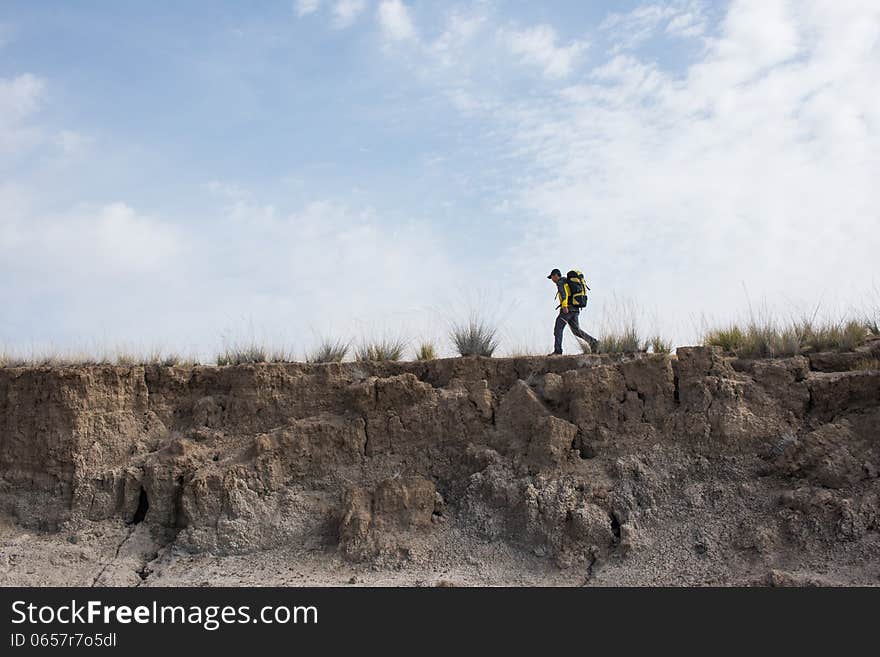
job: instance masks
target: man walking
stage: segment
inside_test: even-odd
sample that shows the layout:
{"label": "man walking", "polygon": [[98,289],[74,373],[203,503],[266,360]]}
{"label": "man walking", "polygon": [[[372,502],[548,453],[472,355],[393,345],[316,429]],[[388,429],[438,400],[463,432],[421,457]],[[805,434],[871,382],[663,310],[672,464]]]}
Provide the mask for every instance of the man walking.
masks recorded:
{"label": "man walking", "polygon": [[[559,314],[555,323],[554,334],[555,342],[553,355],[559,355],[563,353],[562,345],[564,328],[567,324],[574,335],[588,343],[592,352],[597,354],[598,348],[598,341],[580,328],[579,323],[579,315],[581,308],[585,306],[586,300],[586,293],[585,285],[582,279],[576,283],[562,276],[560,269],[553,269],[548,277],[557,287],[557,295],[560,301]],[[573,285],[578,289],[572,290]]]}

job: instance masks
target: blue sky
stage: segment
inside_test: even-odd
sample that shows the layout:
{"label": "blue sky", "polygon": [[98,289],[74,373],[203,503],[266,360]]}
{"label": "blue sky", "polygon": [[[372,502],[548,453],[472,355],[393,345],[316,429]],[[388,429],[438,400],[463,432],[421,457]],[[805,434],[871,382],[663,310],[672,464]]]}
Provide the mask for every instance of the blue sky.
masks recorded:
{"label": "blue sky", "polygon": [[0,344],[12,350],[89,348],[93,345],[164,346],[210,354],[222,341],[255,337],[305,350],[324,335],[352,338],[391,333],[443,339],[449,322],[477,306],[500,324],[507,348],[549,350],[553,316],[552,289],[544,278],[551,266],[584,268],[596,292],[585,325],[600,333],[624,315],[681,343],[695,340],[703,323],[741,317],[751,303],[785,316],[820,305],[831,314],[863,305],[877,282],[880,108],[874,82],[880,78],[880,12],[875,2],[548,2],[423,2],[396,0],[307,0],[299,2],[6,2],[0,9],[0,318]]}

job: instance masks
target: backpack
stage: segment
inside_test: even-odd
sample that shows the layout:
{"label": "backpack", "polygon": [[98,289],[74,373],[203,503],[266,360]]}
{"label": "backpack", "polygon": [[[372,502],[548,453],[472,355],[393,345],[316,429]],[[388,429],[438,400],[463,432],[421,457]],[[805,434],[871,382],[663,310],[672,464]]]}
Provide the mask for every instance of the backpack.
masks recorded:
{"label": "backpack", "polygon": [[578,270],[571,270],[566,275],[571,297],[570,301],[570,305],[577,308],[582,308],[586,306],[587,302],[587,296],[586,292],[591,289],[586,284],[583,273]]}

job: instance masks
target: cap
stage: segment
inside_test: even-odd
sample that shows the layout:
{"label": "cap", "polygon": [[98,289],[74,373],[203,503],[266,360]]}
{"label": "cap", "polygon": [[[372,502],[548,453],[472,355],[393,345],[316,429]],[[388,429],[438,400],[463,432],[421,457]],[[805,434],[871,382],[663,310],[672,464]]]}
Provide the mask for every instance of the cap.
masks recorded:
{"label": "cap", "polygon": [[561,277],[561,272],[558,268],[554,268],[547,277],[548,279],[552,279],[553,275],[557,275]]}

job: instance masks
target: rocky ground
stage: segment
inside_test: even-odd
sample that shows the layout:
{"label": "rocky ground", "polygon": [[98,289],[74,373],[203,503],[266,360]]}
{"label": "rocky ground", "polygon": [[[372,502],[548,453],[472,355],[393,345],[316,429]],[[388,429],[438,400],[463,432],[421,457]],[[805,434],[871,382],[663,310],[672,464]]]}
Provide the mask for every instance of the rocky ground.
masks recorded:
{"label": "rocky ground", "polygon": [[649,355],[498,359],[448,359],[424,363],[276,364],[220,368],[108,367],[0,370],[0,583],[7,585],[147,586],[364,585],[880,585],[880,371],[869,368],[880,352],[877,340],[850,354],[820,354],[777,360],[741,361],[710,348],[682,348],[675,356]]}

